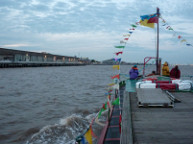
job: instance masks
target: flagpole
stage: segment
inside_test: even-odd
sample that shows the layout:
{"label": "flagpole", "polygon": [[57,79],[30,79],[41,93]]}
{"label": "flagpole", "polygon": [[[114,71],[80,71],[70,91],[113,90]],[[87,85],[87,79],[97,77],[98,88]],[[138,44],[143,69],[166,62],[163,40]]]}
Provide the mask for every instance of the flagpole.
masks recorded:
{"label": "flagpole", "polygon": [[157,6],[157,20],[158,18],[157,25],[157,47],[156,60],[156,73],[160,75],[159,64],[158,65],[159,59],[159,18],[160,12],[159,14],[159,9]]}

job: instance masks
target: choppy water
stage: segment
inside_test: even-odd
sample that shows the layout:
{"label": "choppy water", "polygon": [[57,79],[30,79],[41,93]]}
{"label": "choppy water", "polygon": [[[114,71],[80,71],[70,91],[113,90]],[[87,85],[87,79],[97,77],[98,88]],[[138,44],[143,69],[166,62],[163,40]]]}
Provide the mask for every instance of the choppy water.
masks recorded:
{"label": "choppy water", "polygon": [[[30,144],[60,144],[73,143],[75,137],[79,135],[87,126],[91,120],[99,110],[106,99],[105,95],[107,86],[112,81],[110,77],[117,73],[117,71],[113,71],[111,66],[101,66],[98,65],[94,66],[85,66],[63,67],[49,67],[27,68],[16,68],[0,69],[0,143],[4,144],[8,143],[17,144],[25,143]],[[193,66],[179,66],[183,75],[193,75]],[[132,66],[121,66],[121,73],[127,73]],[[155,67],[149,66],[149,73]]]}

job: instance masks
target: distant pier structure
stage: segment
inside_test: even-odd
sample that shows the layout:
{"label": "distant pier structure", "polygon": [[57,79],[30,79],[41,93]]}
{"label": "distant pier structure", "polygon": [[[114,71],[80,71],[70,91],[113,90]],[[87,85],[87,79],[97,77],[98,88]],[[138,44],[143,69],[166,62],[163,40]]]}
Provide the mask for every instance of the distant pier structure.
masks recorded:
{"label": "distant pier structure", "polygon": [[4,48],[0,48],[0,68],[19,67],[32,67],[51,66],[76,66],[89,64],[89,60],[87,59],[77,58],[79,57],[73,56],[75,57],[67,56],[55,55],[53,54],[42,52],[43,53],[25,51],[9,49]]}

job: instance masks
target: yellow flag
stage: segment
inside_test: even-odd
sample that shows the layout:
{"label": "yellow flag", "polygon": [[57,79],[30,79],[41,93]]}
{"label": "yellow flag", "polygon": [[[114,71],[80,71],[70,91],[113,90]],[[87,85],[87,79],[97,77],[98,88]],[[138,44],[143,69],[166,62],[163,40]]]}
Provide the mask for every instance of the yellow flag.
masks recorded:
{"label": "yellow flag", "polygon": [[112,83],[108,84],[108,86],[112,86],[116,84],[115,83]]}
{"label": "yellow flag", "polygon": [[113,65],[113,69],[115,69],[119,70],[120,69],[120,65]]}
{"label": "yellow flag", "polygon": [[86,135],[84,135],[89,144],[92,144],[92,140],[91,129],[89,127],[89,130],[84,134]]}
{"label": "yellow flag", "polygon": [[144,26],[151,27],[149,28],[154,28],[154,23],[148,23],[148,20],[146,19],[142,20],[144,21],[140,20],[140,24]]}
{"label": "yellow flag", "polygon": [[180,41],[182,42],[186,42],[186,40],[184,39],[182,40]]}

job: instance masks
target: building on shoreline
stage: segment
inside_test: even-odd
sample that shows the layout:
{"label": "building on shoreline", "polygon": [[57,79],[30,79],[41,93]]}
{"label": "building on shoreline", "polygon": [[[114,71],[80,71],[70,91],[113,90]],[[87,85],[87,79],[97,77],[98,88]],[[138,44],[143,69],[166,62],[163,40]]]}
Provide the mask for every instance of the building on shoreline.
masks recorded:
{"label": "building on shoreline", "polygon": [[44,52],[40,53],[36,52],[25,51],[9,49],[4,48],[0,48],[0,67],[13,67],[26,66],[24,67],[31,66],[48,66],[71,65],[82,65],[87,64],[89,63],[88,59],[86,62],[84,59],[79,58],[75,56],[74,57],[70,56],[66,56],[56,55]]}

